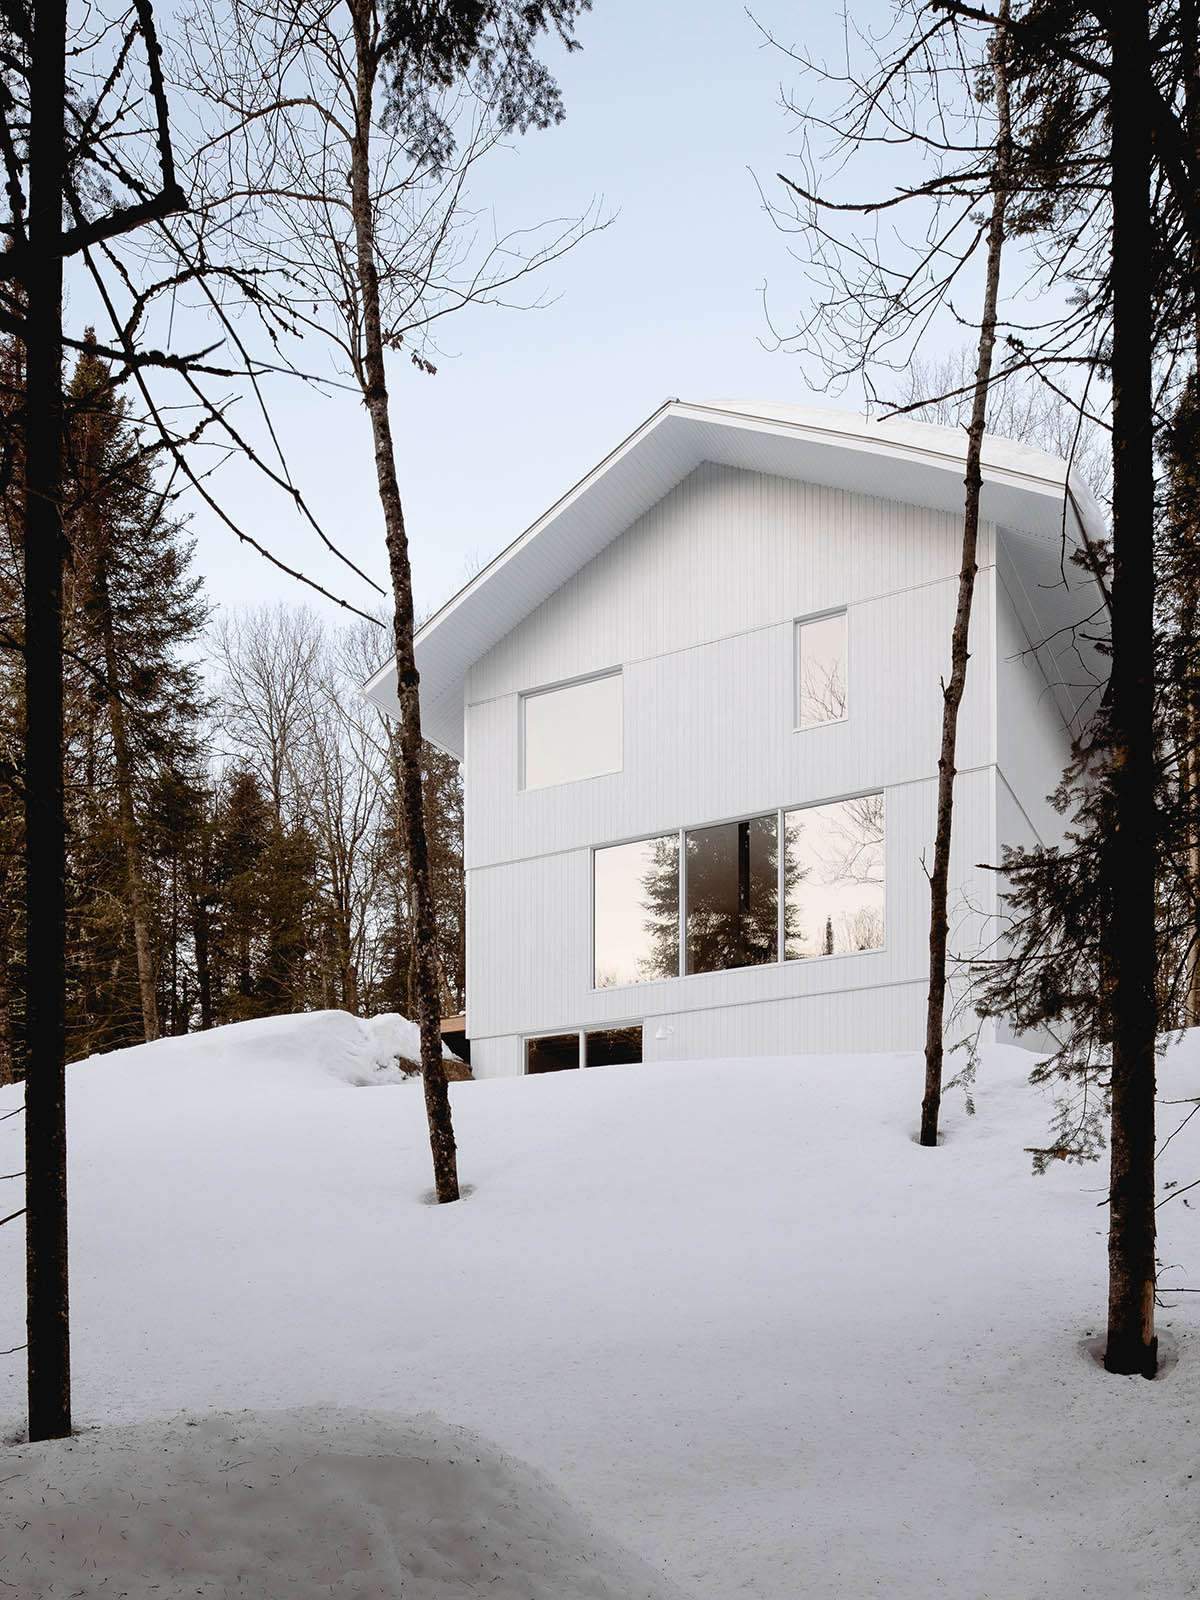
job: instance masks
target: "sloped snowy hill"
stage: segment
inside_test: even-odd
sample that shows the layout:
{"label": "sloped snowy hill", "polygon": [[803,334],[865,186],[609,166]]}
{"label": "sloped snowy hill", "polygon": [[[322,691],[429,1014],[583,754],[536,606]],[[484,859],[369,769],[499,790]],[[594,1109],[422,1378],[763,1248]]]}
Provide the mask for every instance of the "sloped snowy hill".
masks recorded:
{"label": "sloped snowy hill", "polygon": [[[1104,1306],[1104,1167],[1062,1168],[1034,1180],[1024,1146],[1045,1141],[1047,1106],[1026,1084],[1027,1055],[993,1050],[981,1068],[974,1119],[952,1095],[940,1151],[914,1145],[922,1066],[917,1055],[673,1063],[453,1086],[466,1200],[451,1208],[429,1205],[430,1169],[420,1088],[387,1070],[387,1025],[326,1013],[232,1028],[83,1063],[69,1075],[76,1419],[103,1428],[161,1418],[172,1440],[206,1412],[315,1407],[400,1417],[431,1413],[545,1475],[584,1520],[699,1600],[841,1600],[879,1593],[890,1600],[1181,1597],[1200,1589],[1195,1435],[1200,1413],[1196,1296],[1164,1294],[1162,1381],[1111,1379],[1094,1361]],[[1183,1195],[1160,1210],[1163,1284],[1200,1285],[1200,1214]],[[0,1229],[0,1348],[21,1342],[21,1234]],[[1198,1121],[1166,1149],[1162,1180],[1184,1183],[1200,1174]],[[1194,1039],[1163,1065],[1163,1100],[1200,1092]],[[23,1410],[21,1355],[0,1358],[0,1414],[15,1430]],[[20,1117],[0,1124],[0,1172],[20,1167]],[[243,1419],[254,1462],[270,1457],[273,1423]],[[0,1457],[0,1478],[28,1470],[28,1447]],[[1164,1134],[1188,1108],[1163,1108]],[[0,1114],[20,1101],[0,1090]]]}

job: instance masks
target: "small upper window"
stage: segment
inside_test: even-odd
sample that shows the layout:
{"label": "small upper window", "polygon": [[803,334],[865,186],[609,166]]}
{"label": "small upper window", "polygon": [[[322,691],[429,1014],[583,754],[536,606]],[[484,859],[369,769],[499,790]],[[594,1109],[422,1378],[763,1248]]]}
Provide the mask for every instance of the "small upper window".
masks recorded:
{"label": "small upper window", "polygon": [[847,619],[845,611],[797,622],[795,628],[796,706],[796,727],[802,729],[843,720],[847,715]]}
{"label": "small upper window", "polygon": [[622,674],[617,672],[523,695],[521,706],[522,786],[527,789],[540,788],[622,770]]}

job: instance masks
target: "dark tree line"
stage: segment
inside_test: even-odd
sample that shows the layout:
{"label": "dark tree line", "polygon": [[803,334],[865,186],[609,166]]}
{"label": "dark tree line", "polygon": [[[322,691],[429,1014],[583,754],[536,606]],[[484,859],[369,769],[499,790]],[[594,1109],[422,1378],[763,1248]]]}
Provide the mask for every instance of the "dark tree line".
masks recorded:
{"label": "dark tree line", "polygon": [[[69,548],[63,604],[66,863],[66,1048],[69,1059],[237,1020],[319,1007],[414,1012],[416,990],[411,889],[393,730],[358,694],[360,683],[379,663],[383,631],[365,624],[332,631],[299,606],[212,622],[192,559],[192,542],[162,489],[161,456],[112,390],[110,367],[92,349],[80,353],[69,375],[63,506]],[[0,744],[6,759],[0,794],[0,1082],[23,1077],[25,1054],[24,867],[20,744],[25,715],[22,656],[11,648],[0,656]],[[461,785],[455,760],[425,745],[423,759],[431,873],[435,894],[440,1007],[453,1012],[465,1003]],[[0,502],[3,627],[19,641],[22,490],[11,481]],[[200,662],[211,651],[223,669],[206,687]]]}

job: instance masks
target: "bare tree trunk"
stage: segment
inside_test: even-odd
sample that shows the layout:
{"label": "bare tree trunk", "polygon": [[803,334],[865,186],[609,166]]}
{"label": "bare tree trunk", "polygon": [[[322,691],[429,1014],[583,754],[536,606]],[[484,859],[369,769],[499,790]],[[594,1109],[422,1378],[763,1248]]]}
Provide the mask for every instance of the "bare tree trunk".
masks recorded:
{"label": "bare tree trunk", "polygon": [[[1186,601],[1181,621],[1183,636],[1189,647],[1186,682],[1183,772],[1185,806],[1192,837],[1188,851],[1188,878],[1192,902],[1191,944],[1188,959],[1184,1014],[1185,1026],[1200,1026],[1200,652],[1197,648],[1195,624],[1200,604],[1194,568],[1188,572]],[[1194,163],[1200,160],[1200,22],[1196,0],[1180,0],[1181,74],[1184,90],[1184,132]],[[1193,340],[1194,384],[1200,384],[1200,239],[1193,235],[1189,249],[1195,324]]]}
{"label": "bare tree trunk", "polygon": [[192,928],[196,965],[201,1030],[211,1029],[214,1021],[209,940],[209,909],[204,899],[202,886],[192,881],[189,873],[188,893],[192,908]]}
{"label": "bare tree trunk", "polygon": [[1158,1344],[1154,1333],[1155,1259],[1154,1139],[1157,1008],[1155,888],[1153,525],[1155,498],[1153,463],[1152,319],[1147,246],[1151,224],[1150,42],[1148,5],[1138,0],[1108,25],[1111,58],[1115,65],[1111,83],[1113,498],[1112,651],[1110,706],[1112,824],[1102,866],[1110,922],[1105,932],[1108,960],[1109,1013],[1113,1020],[1108,1323],[1105,1365],[1112,1373],[1155,1375]]}
{"label": "bare tree trunk", "polygon": [[34,10],[30,68],[29,231],[26,358],[25,560],[27,961],[26,1194],[27,1335],[29,1432],[31,1440],[66,1436],[71,1427],[65,1091],[65,934],[66,930],[62,635],[63,563],[62,210],[65,169],[66,0],[40,0]]}
{"label": "bare tree trunk", "polygon": [[146,890],[142,871],[139,833],[134,803],[132,770],[124,711],[119,689],[115,639],[103,544],[104,530],[99,530],[95,584],[100,607],[105,660],[105,682],[114,757],[119,824],[126,865],[127,894],[134,937],[144,1035],[147,1042],[159,1039],[161,1031],[157,997],[154,956],[151,942]]}
{"label": "bare tree trunk", "polygon": [[395,611],[394,628],[400,720],[400,762],[401,794],[414,904],[414,943],[417,971],[417,1008],[421,1042],[421,1062],[437,1199],[442,1203],[459,1199],[456,1149],[441,1039],[434,904],[430,877],[422,790],[419,682],[413,646],[414,622],[409,554],[390,425],[370,183],[370,147],[375,79],[380,67],[369,0],[348,0],[354,34],[356,61],[356,128],[352,145],[350,183],[364,342],[364,397],[372,428],[379,495],[384,516]]}
{"label": "bare tree trunk", "polygon": [[943,685],[943,718],[938,770],[936,829],[930,884],[929,978],[925,1051],[925,1082],[919,1141],[924,1147],[937,1145],[942,1085],[948,929],[948,890],[952,835],[957,726],[967,673],[969,629],[977,570],[977,553],[982,481],[981,460],[996,330],[1000,271],[1005,232],[1011,135],[1006,55],[1009,0],[1003,0],[992,44],[997,115],[996,158],[993,201],[988,234],[984,298],[966,459],[964,528],[956,614],[952,636],[950,681]]}
{"label": "bare tree trunk", "polygon": [[5,872],[0,878],[0,1086],[6,1086],[16,1082],[16,1059],[13,1039],[10,973],[10,962],[12,935],[12,914],[8,876]]}

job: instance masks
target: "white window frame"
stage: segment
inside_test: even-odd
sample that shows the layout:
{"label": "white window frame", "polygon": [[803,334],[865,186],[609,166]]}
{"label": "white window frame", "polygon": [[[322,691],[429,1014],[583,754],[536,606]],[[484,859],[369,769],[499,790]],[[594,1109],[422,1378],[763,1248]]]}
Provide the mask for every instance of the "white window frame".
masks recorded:
{"label": "white window frame", "polygon": [[[590,782],[624,771],[625,733],[625,716],[623,674],[623,666],[619,665],[522,691],[518,694],[518,792],[536,793],[547,789],[562,788],[571,783]],[[526,779],[526,704],[529,700],[589,683],[615,677],[622,679],[620,700],[621,706],[621,765],[582,777],[563,779],[555,783],[529,786]]]}
{"label": "white window frame", "polygon": [[[851,648],[848,605],[829,608],[794,618],[792,628],[793,733],[808,733],[845,724],[850,718]],[[801,631],[806,625],[830,619],[836,617],[845,618],[846,706],[846,710],[841,717],[818,723],[804,724],[800,721],[801,699],[800,668],[801,655],[800,648]]]}

